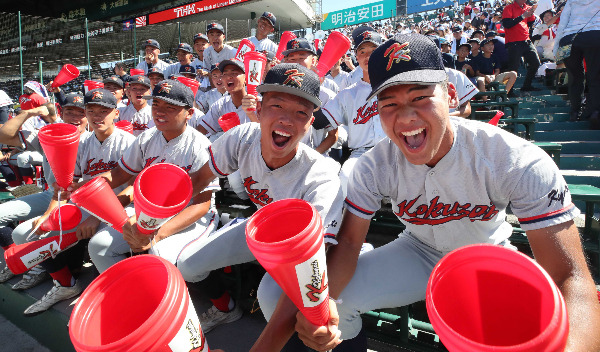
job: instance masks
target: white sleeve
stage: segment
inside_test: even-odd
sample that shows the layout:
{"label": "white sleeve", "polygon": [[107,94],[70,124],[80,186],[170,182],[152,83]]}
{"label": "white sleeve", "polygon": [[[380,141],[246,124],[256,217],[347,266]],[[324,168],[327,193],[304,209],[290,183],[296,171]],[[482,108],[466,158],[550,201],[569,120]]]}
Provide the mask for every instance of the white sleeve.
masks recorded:
{"label": "white sleeve", "polygon": [[468,78],[466,75],[459,71],[455,71],[457,95],[459,100],[459,106],[463,105],[476,95],[479,91],[475,86]]}
{"label": "white sleeve", "polygon": [[245,141],[257,131],[260,135],[260,129],[254,128],[256,124],[250,123],[233,127],[216,140],[213,143],[209,148],[210,157],[209,162],[209,166],[216,177],[225,177],[239,169],[238,161],[240,152],[247,151],[249,147]]}
{"label": "white sleeve", "polygon": [[345,103],[347,104],[351,102],[344,102],[345,92],[347,91],[343,91],[338,93],[334,98],[330,100],[322,107],[324,114],[328,119],[331,125],[335,128],[343,124],[347,125],[347,119],[348,121],[347,113],[345,107]]}

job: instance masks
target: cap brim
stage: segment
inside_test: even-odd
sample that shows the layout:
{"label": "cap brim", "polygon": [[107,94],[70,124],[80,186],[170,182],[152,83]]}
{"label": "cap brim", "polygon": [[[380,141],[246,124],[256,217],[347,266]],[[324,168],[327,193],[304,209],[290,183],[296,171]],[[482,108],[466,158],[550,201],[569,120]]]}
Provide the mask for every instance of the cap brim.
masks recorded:
{"label": "cap brim", "polygon": [[137,84],[145,86],[148,88],[151,88],[151,85],[143,82],[139,82],[135,81],[137,82],[129,82],[130,85],[135,84]]}
{"label": "cap brim", "polygon": [[[102,106],[114,109],[118,108],[117,107],[117,105],[115,105],[103,102],[89,102],[85,104],[85,106],[93,104]],[[65,104],[64,106],[66,106]]]}
{"label": "cap brim", "polygon": [[123,84],[119,84],[119,83],[109,79],[107,80],[105,80],[101,83],[105,84],[110,83],[115,84],[121,87],[122,88],[124,88],[124,82]]}
{"label": "cap brim", "polygon": [[142,96],[142,98],[148,100],[157,99],[162,100],[166,102],[177,106],[181,106],[184,107],[188,105],[175,100],[174,100],[170,98],[158,96],[146,95],[147,96]]}
{"label": "cap brim", "polygon": [[82,103],[81,105],[79,104],[67,103],[62,105],[63,109],[65,107],[74,107],[78,108],[85,109],[85,107]]}
{"label": "cap brim", "polygon": [[221,72],[226,66],[230,65],[234,65],[237,67],[239,67],[245,74],[245,70],[244,65],[241,61],[228,59],[220,62],[217,67]]}
{"label": "cap brim", "polygon": [[408,84],[428,85],[440,83],[448,79],[447,73],[443,70],[426,69],[424,70],[419,70],[406,72],[398,74],[388,79],[377,87],[373,89],[367,98],[367,101],[380,93],[384,90],[395,85]]}
{"label": "cap brim", "polygon": [[318,107],[322,106],[322,103],[319,98],[313,96],[299,89],[288,86],[277,84],[263,84],[257,87],[257,91],[262,94],[268,92],[277,92],[286,93],[297,96],[309,101]]}
{"label": "cap brim", "polygon": [[365,43],[372,43],[378,47],[382,44],[373,40],[370,40],[366,39],[368,40],[363,40],[359,45],[354,48],[354,50],[358,50],[362,44],[363,45]]}
{"label": "cap brim", "polygon": [[317,54],[313,51],[309,49],[303,48],[298,48],[294,49],[291,49],[283,51],[282,53],[284,57],[289,55],[291,53],[301,51],[305,51],[309,52],[314,55],[317,56]]}

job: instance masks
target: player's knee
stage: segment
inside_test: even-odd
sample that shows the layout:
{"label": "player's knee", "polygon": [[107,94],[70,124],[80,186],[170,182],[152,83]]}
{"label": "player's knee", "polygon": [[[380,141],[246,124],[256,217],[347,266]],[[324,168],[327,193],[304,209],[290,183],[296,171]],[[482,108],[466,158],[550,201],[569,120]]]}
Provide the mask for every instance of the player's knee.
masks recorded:
{"label": "player's knee", "polygon": [[261,309],[266,320],[269,321],[274,311],[280,296],[283,291],[282,290],[269,274],[265,274],[262,279],[259,285],[257,292],[257,296]]}
{"label": "player's knee", "polygon": [[28,221],[24,223],[23,223],[15,228],[12,233],[13,242],[18,245],[23,244],[27,242],[27,236],[32,229],[31,226],[32,222]]}
{"label": "player's knee", "polygon": [[204,280],[208,276],[209,272],[199,272],[198,267],[194,262],[191,257],[186,254],[184,250],[179,256],[176,261],[176,265],[183,277],[185,281],[190,282],[198,282]]}

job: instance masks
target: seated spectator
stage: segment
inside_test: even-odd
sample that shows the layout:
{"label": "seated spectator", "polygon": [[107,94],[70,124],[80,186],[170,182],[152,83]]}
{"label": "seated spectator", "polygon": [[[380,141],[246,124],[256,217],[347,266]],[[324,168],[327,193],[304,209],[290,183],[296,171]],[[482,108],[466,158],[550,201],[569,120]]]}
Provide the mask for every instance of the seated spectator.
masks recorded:
{"label": "seated spectator", "polygon": [[480,55],[480,45],[481,41],[480,40],[476,38],[473,38],[468,41],[468,44],[472,45],[471,46],[471,52],[468,57],[471,60],[473,60]]}
{"label": "seated spectator", "polygon": [[560,16],[560,13],[556,14],[551,9],[543,12],[540,16],[541,22],[534,27],[532,34],[532,40],[535,46],[539,56],[542,61],[555,61],[555,57],[553,51],[557,27],[556,22]]}
{"label": "seated spectator", "polygon": [[505,42],[504,38],[497,35],[496,31],[490,31],[485,34],[485,39],[492,39],[494,43],[494,55],[496,55],[500,61],[501,65],[501,72],[505,72],[507,69],[508,57],[508,53],[506,49]]}
{"label": "seated spectator", "polygon": [[472,61],[468,57],[471,50],[471,44],[466,43],[461,45],[457,51],[457,58],[455,62],[456,70],[460,71],[464,74],[474,83],[476,82],[475,75],[475,71],[472,65],[471,66]]}
{"label": "seated spectator", "polygon": [[[500,73],[500,63],[498,58],[493,54],[494,48],[494,42],[490,39],[486,39],[481,43],[482,53],[476,60],[476,67],[477,85],[480,91],[485,92],[486,90],[486,84],[493,82],[500,82],[506,85],[507,97],[516,97],[516,94],[511,90],[516,80],[517,76],[516,72],[512,71]],[[484,100],[488,100],[485,97]]]}
{"label": "seated spectator", "polygon": [[463,28],[459,26],[455,26],[452,31],[453,33],[453,39],[451,43],[451,50],[450,50],[452,54],[455,54],[458,47],[462,44],[466,43],[468,39],[467,37],[463,35],[462,29]]}

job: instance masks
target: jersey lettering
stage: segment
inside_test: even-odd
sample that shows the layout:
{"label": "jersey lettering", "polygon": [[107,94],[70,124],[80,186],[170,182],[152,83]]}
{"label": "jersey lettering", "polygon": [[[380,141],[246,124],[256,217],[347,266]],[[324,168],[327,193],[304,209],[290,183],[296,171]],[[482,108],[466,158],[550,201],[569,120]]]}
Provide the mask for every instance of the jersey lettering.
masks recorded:
{"label": "jersey lettering", "polygon": [[[150,166],[153,164],[164,163],[166,160],[166,158],[164,158],[159,161],[155,163],[155,161],[159,158],[157,157],[150,157],[145,160],[145,163],[142,169],[146,169],[145,168]],[[192,164],[186,166],[182,166],[176,165],[178,166],[188,173],[191,169],[192,168]]]}
{"label": "jersey lettering", "polygon": [[95,158],[87,160],[86,166],[83,172],[83,174],[94,176],[113,169],[118,165],[118,161],[113,161],[105,162],[101,159],[94,163]]}
{"label": "jersey lettering", "polygon": [[357,114],[353,121],[354,124],[358,125],[362,124],[366,124],[370,119],[378,114],[378,106],[377,101],[373,101],[369,107],[369,102],[357,109]]}
{"label": "jersey lettering", "polygon": [[252,176],[251,176],[244,179],[244,186],[248,194],[251,201],[257,205],[264,206],[272,202],[273,200],[267,193],[269,189],[254,189],[249,187],[259,182],[253,180]]}
{"label": "jersey lettering", "polygon": [[411,200],[405,200],[398,204],[398,212],[394,212],[397,217],[409,223],[416,225],[437,225],[464,218],[468,218],[471,222],[478,221],[489,221],[499,213],[494,204],[486,205],[473,205],[470,203],[461,204],[457,201],[452,204],[438,203],[439,196],[432,199],[429,205],[425,204],[416,204],[420,195]]}
{"label": "jersey lettering", "polygon": [[143,131],[147,129],[148,129],[148,124],[145,124],[137,122],[132,122],[133,130]]}

